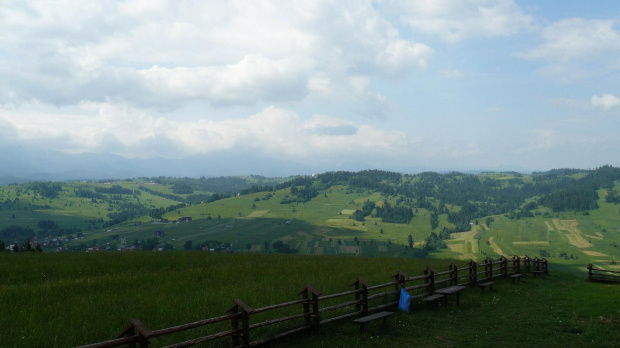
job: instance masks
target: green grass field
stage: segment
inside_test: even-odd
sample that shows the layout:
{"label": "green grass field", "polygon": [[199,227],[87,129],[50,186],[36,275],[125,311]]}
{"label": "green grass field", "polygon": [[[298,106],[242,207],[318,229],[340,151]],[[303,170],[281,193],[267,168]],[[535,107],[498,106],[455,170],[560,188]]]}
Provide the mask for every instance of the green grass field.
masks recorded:
{"label": "green grass field", "polygon": [[[299,299],[298,293],[307,282],[326,294],[347,291],[358,275],[372,284],[386,283],[398,269],[410,275],[419,274],[426,265],[445,271],[450,260],[287,255],[198,253],[172,253],[82,253],[0,254],[0,304],[3,314],[0,318],[0,347],[66,347],[111,339],[126,327],[130,318],[139,318],[149,329],[159,329],[221,315],[232,306],[232,300],[238,298],[253,308]],[[462,293],[460,306],[456,307],[452,298],[447,307],[434,308],[414,301],[411,314],[399,313],[384,325],[371,322],[366,335],[360,335],[357,326],[344,321],[324,326],[321,335],[305,333],[275,342],[274,347],[301,346],[360,347],[427,346],[457,347],[464,346],[486,347],[491,346],[552,347],[617,346],[620,327],[620,286],[586,282],[585,268],[578,273],[568,266],[551,263],[549,275],[535,278],[530,276],[513,285],[508,279],[499,279],[492,292],[471,288]],[[153,341],[156,347],[209,333],[198,330],[190,333],[177,335],[170,341],[162,338]],[[224,339],[220,346],[229,346],[231,341]],[[229,324],[220,327],[227,330]]]}
{"label": "green grass field", "polygon": [[[153,219],[145,215],[112,227],[104,226],[108,213],[119,211],[120,205],[114,202],[75,197],[74,191],[85,189],[105,188],[115,185],[134,190],[145,184],[152,190],[166,194],[172,194],[171,186],[146,183],[140,180],[126,180],[109,183],[79,182],[64,183],[58,198],[48,199],[22,185],[1,186],[0,202],[5,202],[0,208],[0,229],[13,225],[35,228],[40,220],[54,220],[61,226],[83,230],[84,238],[65,242],[64,247],[82,249],[86,245],[96,244],[113,249],[153,238],[156,231],[163,231],[166,235],[159,238],[160,246],[167,244],[180,251],[190,239],[194,246],[207,241],[217,241],[231,244],[236,251],[273,252],[270,245],[280,240],[304,255],[339,255],[397,257],[420,257],[424,239],[431,233],[430,212],[425,209],[415,209],[414,217],[409,224],[387,223],[368,215],[362,223],[349,217],[367,201],[372,201],[379,206],[385,203],[396,204],[398,196],[386,196],[367,190],[353,190],[345,186],[332,186],[308,202],[281,204],[282,199],[290,193],[287,188],[270,193],[262,192],[228,198],[209,203],[192,205],[176,209],[162,215],[172,223],[148,223]],[[541,207],[534,218],[510,219],[503,215],[493,216],[494,221],[489,226],[483,223],[483,219],[468,232],[454,234],[447,242],[448,248],[431,253],[431,257],[480,260],[488,256],[523,255],[546,257],[554,262],[579,268],[591,263],[612,269],[620,268],[616,263],[620,257],[620,217],[618,205],[605,202],[606,189],[599,189],[598,209],[583,213],[556,213]],[[149,209],[162,208],[179,203],[144,191],[141,195],[121,195],[122,202],[140,203]],[[435,232],[444,227],[453,228],[443,213]],[[192,222],[175,224],[178,219],[185,216],[192,217]],[[407,247],[409,234],[413,238],[415,246],[413,250]],[[458,211],[460,207],[448,206],[451,211]]]}

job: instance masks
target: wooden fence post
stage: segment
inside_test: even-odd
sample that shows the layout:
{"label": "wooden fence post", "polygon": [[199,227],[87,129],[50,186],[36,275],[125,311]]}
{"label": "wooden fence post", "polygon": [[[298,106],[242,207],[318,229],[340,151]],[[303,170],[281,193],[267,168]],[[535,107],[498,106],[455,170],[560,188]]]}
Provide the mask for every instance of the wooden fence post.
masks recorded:
{"label": "wooden fence post", "polygon": [[588,264],[587,266],[588,272],[588,280],[591,281],[592,281],[592,264]]}
{"label": "wooden fence post", "polygon": [[512,258],[513,266],[513,271],[515,274],[519,274],[521,273],[520,266],[520,262],[521,260],[519,256],[515,256]]}
{"label": "wooden fence post", "polygon": [[526,254],[523,259],[524,270],[526,274],[529,274],[530,272],[531,260]]}
{"label": "wooden fence post", "polygon": [[493,260],[488,257],[486,258],[484,262],[485,264],[485,276],[487,280],[493,278]]}
{"label": "wooden fence post", "polygon": [[[239,331],[239,316],[237,315],[232,318],[231,319],[231,327],[234,332],[231,337],[232,339],[232,346],[235,347],[239,346],[239,341],[240,343],[239,336],[240,338]],[[235,305],[228,310],[227,309],[227,313],[236,314],[238,314],[239,310],[239,306],[235,304]]]}
{"label": "wooden fence post", "polygon": [[533,266],[535,271],[541,271],[540,266],[540,259],[537,257],[536,257],[532,259]]}
{"label": "wooden fence post", "polygon": [[545,274],[548,274],[548,260],[545,258],[544,257],[541,261],[542,264],[544,269]]}
{"label": "wooden fence post", "polygon": [[370,285],[363,278],[359,277],[358,278],[362,288],[362,295],[361,293],[362,301],[362,316],[367,316],[368,314],[369,305],[368,298],[368,288]]}
{"label": "wooden fence post", "polygon": [[427,266],[427,267],[423,272],[424,275],[428,277],[425,278],[425,284],[429,284],[430,290],[430,294],[433,294],[435,290],[435,274],[436,272],[429,266]]}
{"label": "wooden fence post", "polygon": [[472,284],[476,284],[477,282],[477,265],[476,261],[472,260],[468,263],[469,267],[469,279]]}
{"label": "wooden fence post", "polygon": [[506,257],[502,256],[500,259],[501,264],[500,268],[500,272],[502,273],[504,277],[507,277],[508,273],[508,261]]}
{"label": "wooden fence post", "polygon": [[[315,288],[310,284],[306,284],[304,288],[298,295],[301,294],[304,300],[304,316],[306,324],[312,326],[312,330],[316,333],[320,333],[320,324],[319,301],[320,291]],[[310,312],[310,308],[312,309]]]}
{"label": "wooden fence post", "polygon": [[403,272],[399,270],[392,278],[394,278],[394,287],[396,292],[395,294],[395,298],[397,302],[400,300],[400,294],[399,289],[400,291],[401,286],[406,286],[405,278],[408,277]]}
{"label": "wooden fence post", "polygon": [[131,319],[130,322],[133,327],[138,331],[139,339],[139,344],[140,348],[147,348],[149,347],[149,343],[148,339],[152,336],[152,331],[145,326],[140,320],[136,319]]}
{"label": "wooden fence post", "polygon": [[250,315],[254,310],[238,299],[236,299],[233,301],[241,310],[241,327],[242,347],[250,347],[250,329],[249,327]]}
{"label": "wooden fence post", "polygon": [[449,266],[450,274],[450,285],[458,285],[458,267],[455,263],[451,263]]}
{"label": "wooden fence post", "polygon": [[309,285],[307,285],[312,293],[312,304],[314,320],[313,322],[314,324],[315,332],[318,333],[320,332],[320,323],[319,302],[319,297],[321,293],[316,289],[313,287]]}
{"label": "wooden fence post", "polygon": [[309,295],[309,291],[307,287],[306,286],[303,290],[298,293],[298,295],[302,295],[302,299],[304,300],[303,304],[304,320],[306,325],[309,326],[312,324],[311,317],[310,306]]}
{"label": "wooden fence post", "polygon": [[[130,320],[130,325],[124,330],[119,334],[115,337],[118,338],[125,337],[130,337],[135,335],[135,328],[133,324]],[[128,348],[136,348],[136,346],[135,342],[130,342],[132,343],[128,343]]]}
{"label": "wooden fence post", "polygon": [[[355,293],[355,299],[356,303],[355,308],[356,312],[359,312],[361,309],[361,303],[360,298],[361,300],[361,295],[359,291]],[[354,282],[350,285],[354,285],[355,290],[359,290],[360,288],[360,282],[359,277],[358,277],[355,282]]]}

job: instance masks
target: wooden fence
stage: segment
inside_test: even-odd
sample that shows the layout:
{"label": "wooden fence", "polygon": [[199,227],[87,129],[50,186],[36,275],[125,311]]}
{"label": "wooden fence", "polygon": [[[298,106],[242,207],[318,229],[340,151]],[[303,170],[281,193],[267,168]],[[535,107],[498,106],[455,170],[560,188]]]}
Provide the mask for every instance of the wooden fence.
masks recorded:
{"label": "wooden fence", "polygon": [[[466,266],[460,267],[453,263],[447,266],[449,270],[438,272],[428,266],[419,276],[409,276],[401,271],[392,276],[392,281],[377,285],[371,285],[359,276],[351,285],[353,290],[333,294],[325,295],[308,283],[298,294],[302,299],[260,308],[253,308],[236,298],[225,316],[206,319],[173,327],[152,331],[137,319],[131,319],[128,327],[112,340],[82,346],[78,348],[107,348],[125,345],[142,348],[149,347],[152,339],[220,323],[229,322],[229,329],[166,346],[168,348],[188,347],[227,337],[231,337],[233,347],[248,347],[260,345],[283,337],[304,331],[320,332],[322,325],[349,318],[364,316],[379,310],[397,306],[401,287],[405,288],[414,298],[421,298],[433,294],[437,289],[454,285],[472,285],[500,277],[506,277],[513,274],[534,273],[548,273],[548,261],[544,259],[515,256],[509,259],[503,257],[498,260],[487,259],[480,263],[471,260]],[[251,324],[251,318],[260,318],[260,314],[275,313],[283,310],[288,311],[288,315],[271,317],[270,319]],[[271,328],[271,332],[264,336],[250,334],[261,328]],[[281,328],[283,323],[291,323],[288,327]]]}
{"label": "wooden fence", "polygon": [[620,272],[596,268],[593,267],[591,263],[587,266],[588,272],[588,278],[590,281],[611,282],[620,282]]}

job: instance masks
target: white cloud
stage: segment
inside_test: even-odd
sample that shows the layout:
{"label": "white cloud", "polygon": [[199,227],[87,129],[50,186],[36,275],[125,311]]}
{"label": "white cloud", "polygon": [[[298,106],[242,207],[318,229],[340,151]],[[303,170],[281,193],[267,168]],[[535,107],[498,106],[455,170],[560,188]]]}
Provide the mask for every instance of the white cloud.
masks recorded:
{"label": "white cloud", "polygon": [[196,2],[161,1],[119,2],[80,1],[76,2],[10,1],[0,3],[0,31],[1,35],[0,54],[0,102],[7,102],[10,94],[24,101],[35,99],[58,105],[77,104],[84,100],[103,102],[110,98],[140,105],[155,104],[177,107],[191,100],[201,100],[216,105],[250,104],[259,102],[298,101],[310,93],[318,92],[319,97],[325,94],[329,85],[346,85],[350,76],[377,77],[399,77],[428,66],[433,51],[429,46],[402,38],[397,29],[376,10],[371,2],[338,2],[324,1],[275,3],[270,1]]}
{"label": "white cloud", "polygon": [[612,52],[620,50],[620,37],[617,32],[613,28],[614,22],[609,20],[587,20],[579,18],[570,18],[551,24],[542,30],[541,35],[544,42],[537,47],[528,51],[521,53],[520,56],[527,59],[539,59],[548,60],[567,61],[575,59],[592,59],[592,56],[604,53]]}
{"label": "white cloud", "polygon": [[236,64],[219,67],[201,67],[193,68],[179,67],[171,69],[160,67],[156,65],[148,69],[136,72],[147,90],[156,95],[182,99],[205,99],[214,104],[241,103],[250,103],[262,100],[298,100],[306,94],[306,67],[302,66],[303,62],[286,59],[276,61],[267,59],[259,55],[249,55]]}
{"label": "white cloud", "polygon": [[549,129],[536,128],[529,131],[529,138],[523,147],[516,149],[517,153],[523,153],[539,151],[548,151],[559,146],[565,143],[564,139],[559,135],[557,131]]}
{"label": "white cloud", "polygon": [[378,154],[387,151],[396,154],[404,154],[408,143],[405,133],[399,131],[383,130],[370,126],[321,115],[314,116],[308,120],[304,120],[294,111],[270,106],[251,116],[217,121],[203,119],[194,121],[182,120],[169,120],[123,104],[109,102],[103,103],[83,102],[78,109],[63,108],[51,113],[54,107],[38,104],[32,104],[19,110],[6,108],[0,115],[0,133],[12,134],[23,142],[42,144],[48,149],[71,153],[107,151],[129,157],[150,157],[159,156],[173,158],[211,153],[216,151],[242,149],[258,154],[285,159],[310,158],[335,158],[351,156],[361,151],[367,155]]}
{"label": "white cloud", "polygon": [[399,16],[401,21],[412,28],[421,32],[439,35],[444,41],[453,42],[475,37],[487,37],[504,36],[514,34],[530,26],[532,21],[531,17],[522,13],[521,9],[511,0],[435,0],[431,1],[423,0],[385,0],[385,4],[388,10]]}
{"label": "white cloud", "polygon": [[605,74],[610,71],[617,70],[617,57],[620,52],[620,34],[614,28],[615,22],[610,20],[590,20],[579,18],[569,18],[551,24],[541,30],[542,43],[535,48],[517,53],[518,58],[548,62],[541,70],[544,74],[558,76],[565,80],[583,79]]}
{"label": "white cloud", "polygon": [[591,98],[591,102],[594,107],[599,108],[606,110],[608,110],[619,105],[620,105],[620,99],[615,96],[611,94],[603,94],[599,97],[600,96],[594,96]]}

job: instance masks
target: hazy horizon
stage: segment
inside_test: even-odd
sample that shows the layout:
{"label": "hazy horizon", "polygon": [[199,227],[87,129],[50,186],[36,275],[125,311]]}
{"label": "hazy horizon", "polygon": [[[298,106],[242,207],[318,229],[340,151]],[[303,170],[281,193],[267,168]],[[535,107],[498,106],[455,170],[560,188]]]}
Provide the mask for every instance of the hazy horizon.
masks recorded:
{"label": "hazy horizon", "polygon": [[282,176],[340,170],[382,169],[394,172],[504,170],[526,172],[565,168],[592,169],[606,164],[619,166],[620,130],[620,3],[613,1],[586,2],[582,1],[540,2],[530,0],[342,1],[204,1],[6,1],[0,4],[0,176],[67,178],[137,175],[208,176],[252,174]]}

